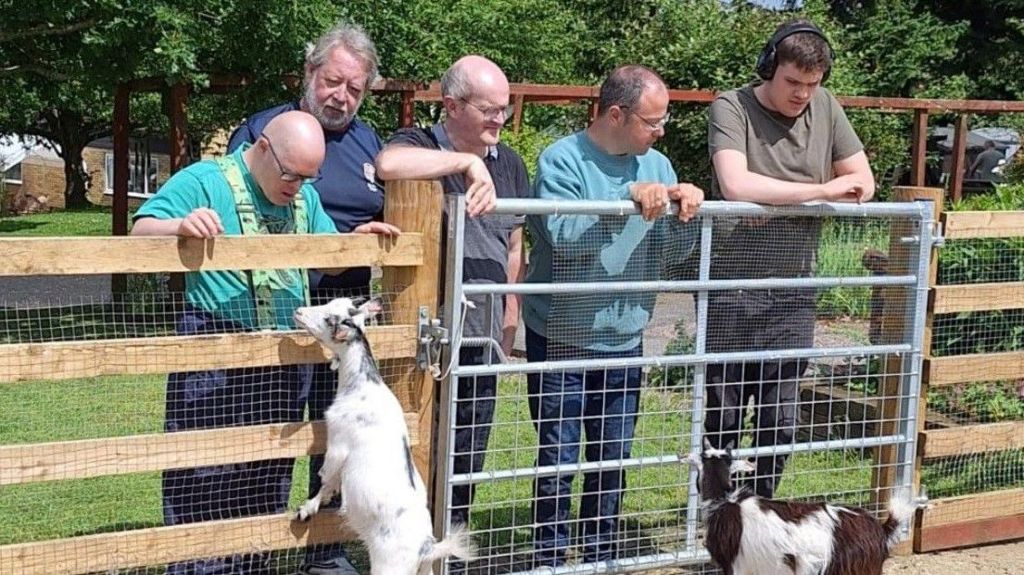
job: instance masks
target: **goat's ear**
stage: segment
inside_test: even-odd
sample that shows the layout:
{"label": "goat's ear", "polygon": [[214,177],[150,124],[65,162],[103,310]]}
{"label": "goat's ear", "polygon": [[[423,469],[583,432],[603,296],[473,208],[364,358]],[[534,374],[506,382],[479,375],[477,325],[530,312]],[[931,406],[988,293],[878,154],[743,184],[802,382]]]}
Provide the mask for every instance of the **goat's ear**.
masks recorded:
{"label": "goat's ear", "polygon": [[380,298],[372,298],[359,306],[359,312],[366,315],[366,319],[370,319],[374,317],[379,313],[383,311],[383,307]]}
{"label": "goat's ear", "polygon": [[751,473],[756,472],[756,466],[748,460],[742,459],[735,459],[730,466],[730,474],[747,473]]}
{"label": "goat's ear", "polygon": [[731,452],[734,447],[735,447],[735,443],[734,440],[729,440],[724,447],[725,452]]}
{"label": "goat's ear", "polygon": [[713,449],[713,447],[710,441],[707,437],[703,437],[703,447],[705,451],[712,449]]}

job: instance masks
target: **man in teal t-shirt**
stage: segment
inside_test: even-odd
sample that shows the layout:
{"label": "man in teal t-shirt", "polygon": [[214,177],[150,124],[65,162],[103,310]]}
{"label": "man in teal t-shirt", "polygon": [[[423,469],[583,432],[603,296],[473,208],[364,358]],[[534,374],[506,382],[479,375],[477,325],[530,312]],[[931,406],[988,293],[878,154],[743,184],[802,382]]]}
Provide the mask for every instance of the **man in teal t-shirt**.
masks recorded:
{"label": "man in teal t-shirt", "polygon": [[[668,158],[650,148],[664,133],[669,101],[667,89],[657,73],[640,66],[624,66],[613,71],[601,86],[597,117],[588,129],[559,140],[544,151],[539,160],[535,188],[537,198],[553,200],[633,200],[641,204],[642,216],[605,217],[573,215],[529,216],[527,221],[533,241],[527,282],[627,282],[659,279],[660,270],[671,258],[685,259],[695,243],[698,228],[690,221],[703,199],[703,192],[691,184],[680,184]],[[529,405],[539,436],[538,466],[577,464],[583,430],[586,434],[586,459],[591,462],[629,459],[638,408],[641,372],[638,368],[532,374],[528,376]],[[527,295],[522,299],[529,362],[564,359],[633,357],[642,355],[642,332],[653,312],[654,293],[626,293],[567,295]],[[577,531],[584,562],[591,563],[617,558],[617,529],[625,473],[615,468],[585,473]],[[535,480],[535,567],[564,565],[570,541],[571,472]],[[661,217],[670,200],[680,201],[679,222]]]}
{"label": "man in teal t-shirt", "polygon": [[[175,174],[135,214],[132,235],[170,235],[208,239],[220,235],[337,233],[310,182],[316,179],[324,156],[324,136],[314,116],[295,110],[275,117],[256,141],[219,160],[199,162]],[[279,366],[170,374],[168,381],[165,426],[166,432],[303,420],[297,399],[309,385],[309,366]],[[186,275],[187,310],[177,320],[177,334],[186,335],[291,328],[294,309],[306,301],[305,270],[274,270],[193,272]],[[171,525],[286,511],[293,463],[292,458],[201,468],[166,471],[163,477],[164,524]],[[172,565],[167,573],[275,573],[265,555],[241,555]]]}

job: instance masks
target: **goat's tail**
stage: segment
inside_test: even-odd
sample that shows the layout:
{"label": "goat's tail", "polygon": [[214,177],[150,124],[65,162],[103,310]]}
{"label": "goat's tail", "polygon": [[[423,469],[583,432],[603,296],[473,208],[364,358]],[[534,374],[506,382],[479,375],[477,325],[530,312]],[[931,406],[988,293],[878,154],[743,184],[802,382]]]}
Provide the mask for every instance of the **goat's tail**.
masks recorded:
{"label": "goat's tail", "polygon": [[921,499],[912,498],[909,490],[904,490],[892,496],[889,502],[889,517],[881,524],[887,539],[887,547],[890,551],[899,543],[901,532],[909,525],[910,521],[920,504]]}
{"label": "goat's tail", "polygon": [[477,551],[465,524],[454,526],[448,537],[439,542],[435,542],[430,550],[420,558],[420,572],[429,572],[429,568],[435,561],[453,556],[466,561],[474,559]]}

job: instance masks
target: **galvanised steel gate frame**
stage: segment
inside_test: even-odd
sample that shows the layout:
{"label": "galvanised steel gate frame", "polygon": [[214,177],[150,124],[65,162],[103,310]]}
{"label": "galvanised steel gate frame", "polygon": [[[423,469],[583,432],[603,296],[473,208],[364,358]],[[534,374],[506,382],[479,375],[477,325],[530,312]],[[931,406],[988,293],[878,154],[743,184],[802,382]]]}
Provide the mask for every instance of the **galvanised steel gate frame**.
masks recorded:
{"label": "galvanised steel gate frame", "polygon": [[[777,207],[738,202],[705,202],[699,211],[700,256],[697,280],[673,281],[530,284],[463,284],[465,197],[448,195],[447,257],[443,324],[451,338],[443,354],[442,365],[447,367],[440,390],[434,506],[437,536],[449,534],[451,517],[450,493],[453,486],[554,475],[568,471],[578,473],[610,466],[608,461],[483,471],[478,473],[453,474],[454,415],[458,378],[486,375],[518,375],[571,369],[600,368],[698,366],[722,362],[892,354],[898,354],[903,361],[897,433],[883,436],[818,441],[735,450],[736,457],[820,451],[843,448],[895,446],[897,451],[897,487],[912,486],[924,331],[928,293],[928,271],[931,248],[940,241],[930,201],[867,204],[827,203]],[[610,359],[593,359],[459,366],[459,351],[462,347],[501,346],[489,338],[461,338],[464,297],[475,295],[524,294],[573,294],[650,291],[657,292],[690,292],[696,294],[696,334],[693,354]],[[906,332],[900,344],[722,353],[705,353],[709,294],[715,290],[850,287],[854,286],[889,286],[906,288]],[[824,277],[711,280],[711,248],[716,218],[744,216],[801,216],[839,218],[867,218],[911,221],[916,233],[899,239],[914,251],[912,274],[856,277]],[[584,563],[521,573],[618,573],[705,562],[709,559],[698,538],[699,497],[694,486],[696,471],[689,471],[685,548],[676,551],[588,564]],[[520,200],[498,199],[495,215],[577,215],[624,216],[640,214],[633,202]],[[689,452],[697,453],[701,450],[705,401],[703,369],[694,370]],[[680,453],[651,457],[636,457],[611,463],[618,469],[633,469],[682,463]]]}

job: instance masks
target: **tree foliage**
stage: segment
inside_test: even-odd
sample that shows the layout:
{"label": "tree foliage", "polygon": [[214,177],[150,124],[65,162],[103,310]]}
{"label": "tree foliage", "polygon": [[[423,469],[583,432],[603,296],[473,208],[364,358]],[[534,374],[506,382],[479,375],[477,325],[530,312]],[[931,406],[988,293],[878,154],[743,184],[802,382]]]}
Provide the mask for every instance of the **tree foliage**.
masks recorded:
{"label": "tree foliage", "polygon": [[[233,125],[247,113],[294,96],[306,44],[341,18],[362,24],[378,44],[383,76],[427,82],[435,80],[454,59],[469,52],[492,57],[515,82],[594,84],[615,65],[636,61],[656,68],[673,88],[730,89],[752,80],[755,57],[776,24],[797,14],[813,19],[827,32],[839,56],[828,87],[839,94],[883,96],[1016,99],[1024,95],[1024,76],[1015,73],[1024,63],[1024,0],[984,0],[968,3],[951,0],[812,0],[787,3],[799,10],[771,11],[741,0],[637,0],[633,2],[602,0],[351,0],[221,0],[25,0],[0,4],[0,133],[37,134],[58,143],[67,165],[69,206],[84,202],[85,174],[80,161],[81,148],[91,139],[110,134],[113,93],[118,81],[157,76],[168,85],[184,80],[198,88],[189,103],[189,133],[198,141]],[[706,107],[696,105],[673,108],[675,119],[664,144],[684,177],[707,182]],[[909,116],[850,113],[879,174],[889,170],[909,145]],[[139,135],[166,131],[165,103],[158,94],[133,98],[133,130]],[[586,116],[582,107],[531,109],[526,117],[536,130],[567,130],[581,125]],[[370,100],[362,113],[385,134],[394,126],[396,101]],[[247,87],[227,95],[203,95],[202,89],[215,74],[245,75]]]}

